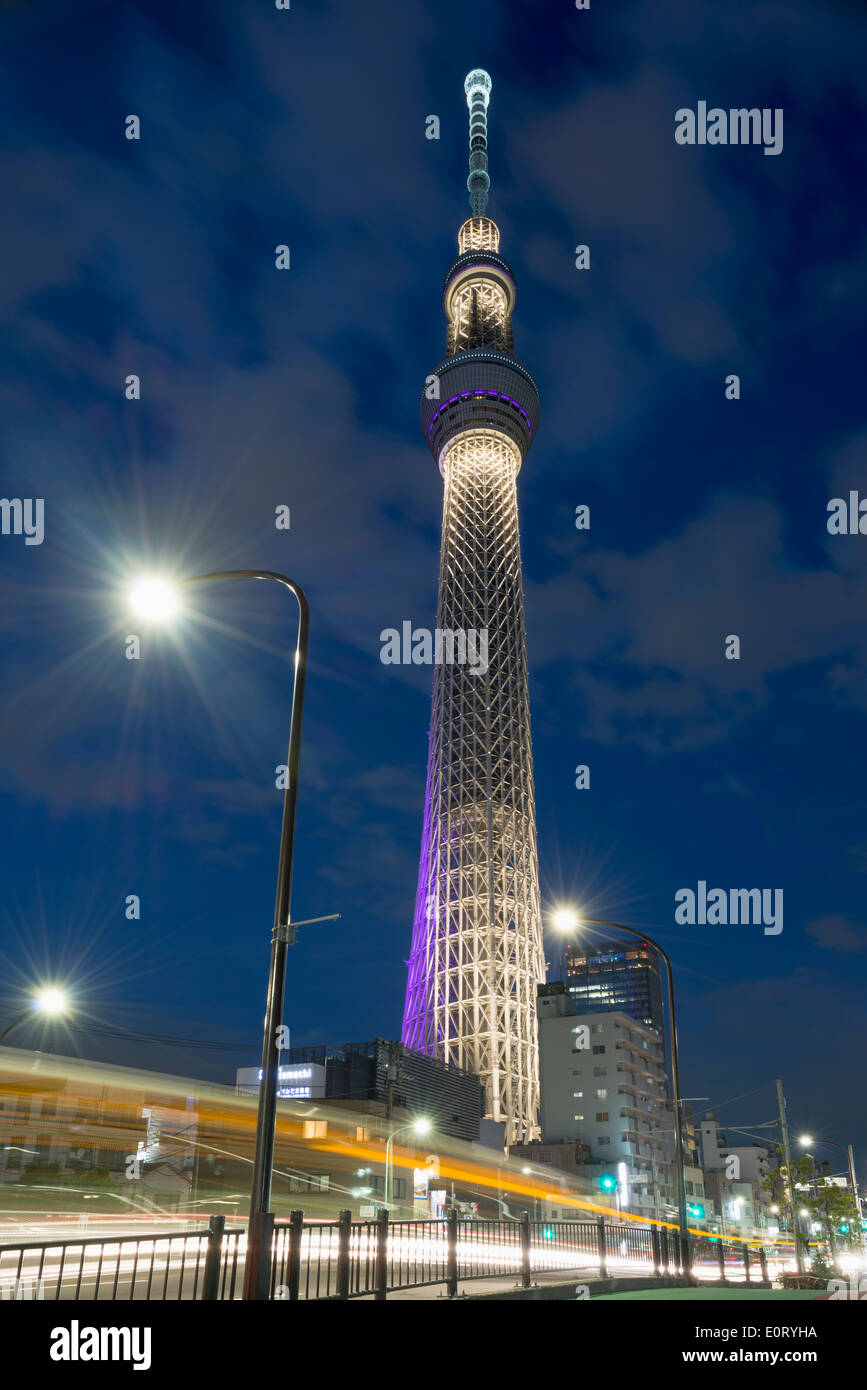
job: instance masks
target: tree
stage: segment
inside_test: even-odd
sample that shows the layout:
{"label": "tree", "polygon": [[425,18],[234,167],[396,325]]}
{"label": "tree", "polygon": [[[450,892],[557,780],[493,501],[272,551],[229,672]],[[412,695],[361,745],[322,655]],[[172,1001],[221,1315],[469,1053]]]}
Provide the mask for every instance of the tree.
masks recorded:
{"label": "tree", "polygon": [[847,1245],[857,1241],[860,1229],[857,1212],[851,1191],[831,1181],[826,1173],[817,1174],[812,1160],[807,1154],[795,1159],[787,1166],[782,1157],[782,1151],[778,1149],[778,1166],[771,1171],[762,1185],[781,1206],[781,1214],[788,1211],[789,1195],[791,1191],[796,1212],[804,1210],[810,1226],[818,1224],[822,1236],[829,1246],[832,1254],[841,1243]]}

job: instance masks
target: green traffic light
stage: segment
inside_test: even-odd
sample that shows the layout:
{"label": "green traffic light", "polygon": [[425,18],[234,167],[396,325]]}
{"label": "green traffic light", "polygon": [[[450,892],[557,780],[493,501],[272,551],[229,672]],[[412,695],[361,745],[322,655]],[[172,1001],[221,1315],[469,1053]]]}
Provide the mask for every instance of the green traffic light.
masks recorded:
{"label": "green traffic light", "polygon": [[605,1190],[612,1190],[616,1185],[616,1179],[610,1176],[605,1176],[601,1178],[600,1183],[601,1187]]}

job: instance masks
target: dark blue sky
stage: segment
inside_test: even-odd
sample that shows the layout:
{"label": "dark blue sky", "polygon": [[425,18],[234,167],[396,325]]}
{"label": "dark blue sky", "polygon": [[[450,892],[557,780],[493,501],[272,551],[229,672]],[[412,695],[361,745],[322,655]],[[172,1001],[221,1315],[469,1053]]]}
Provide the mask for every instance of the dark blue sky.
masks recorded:
{"label": "dark blue sky", "polygon": [[[261,1024],[281,801],[273,771],[284,760],[294,611],[283,593],[257,584],[215,590],[173,637],[145,633],[142,661],[124,659],[123,581],[141,568],[269,567],[291,573],[310,593],[313,622],[293,915],[343,914],[340,924],[311,928],[291,955],[286,1015],[297,1044],[399,1033],[421,829],[431,670],[380,664],[382,628],[434,622],[442,483],[418,430],[419,386],[445,352],[440,290],[467,207],[465,72],[477,64],[491,71],[490,207],[519,283],[515,347],[542,387],[542,427],[519,479],[544,906],[565,901],[657,931],[677,964],[684,1092],[720,1103],[761,1088],[720,1115],[747,1126],[773,1117],[773,1077],[784,1076],[794,1127],[867,1146],[861,1107],[867,946],[864,722],[867,711],[867,537],[827,535],[827,499],[867,487],[864,14],[859,4],[755,1],[737,11],[710,0],[569,4],[296,4],[286,13],[263,4],[14,4],[4,8],[0,76],[5,205],[0,260],[2,493],[45,499],[45,543],[3,536],[2,820],[4,1002],[12,1007],[31,978],[65,977],[78,988],[79,1021],[218,1042],[256,1040]],[[784,108],[784,151],[676,145],[674,112],[698,104]],[[783,888],[785,928],[675,926],[674,893],[702,879],[712,886]],[[54,1046],[226,1079],[255,1053],[125,1045],[83,1031]],[[127,374],[141,375],[142,401],[123,399]],[[591,245],[591,271],[574,269],[576,244]],[[723,659],[728,633],[742,637],[741,661]],[[577,504],[591,505],[591,531],[574,530]],[[723,399],[727,374],[741,376],[741,401]],[[590,764],[591,790],[574,790],[576,764]],[[125,921],[124,899],[141,896],[141,922]],[[274,269],[274,247],[290,245],[291,271]],[[123,138],[128,113],[141,117],[141,141]],[[278,505],[291,507],[291,531],[274,529]],[[441,140],[425,140],[427,115],[441,117]]]}

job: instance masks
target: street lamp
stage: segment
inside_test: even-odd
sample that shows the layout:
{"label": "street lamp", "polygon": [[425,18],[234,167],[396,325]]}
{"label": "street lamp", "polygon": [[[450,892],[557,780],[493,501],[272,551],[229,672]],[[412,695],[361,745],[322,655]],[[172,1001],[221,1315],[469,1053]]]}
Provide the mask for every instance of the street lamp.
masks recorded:
{"label": "street lamp", "polygon": [[41,1013],[47,1016],[61,1016],[67,1013],[69,1008],[69,1000],[65,991],[56,987],[47,987],[38,991],[27,1008],[15,1016],[0,1035],[1,1044],[16,1025],[33,1012]]}
{"label": "street lamp", "polygon": [[846,1155],[848,1165],[849,1177],[855,1213],[860,1225],[861,1219],[861,1204],[857,1184],[854,1161],[854,1150],[851,1144],[844,1146],[834,1141],[822,1140],[814,1140],[810,1135],[802,1135],[798,1141],[801,1146],[806,1148],[816,1144],[823,1146],[833,1147]]}
{"label": "street lamp", "polygon": [[[540,1221],[540,1204],[538,1196],[534,1189],[533,1197],[535,1217],[536,1221]],[[526,1175],[543,1176],[547,1177],[547,1174],[537,1173],[534,1169],[529,1166],[523,1166],[521,1172]]]}
{"label": "street lamp", "polygon": [[628,933],[654,948],[664,963],[667,978],[669,1039],[670,1044],[673,1099],[675,1114],[675,1140],[679,1230],[680,1262],[684,1273],[688,1274],[690,1267],[689,1241],[686,1208],[683,1143],[678,1053],[675,1016],[675,1004],[673,970],[668,954],[658,943],[644,932],[617,922],[580,916],[571,909],[565,908],[555,912],[552,919],[555,927],[562,932],[578,930],[584,925],[611,928]]}
{"label": "street lamp", "polygon": [[294,677],[287,761],[288,773],[284,796],[262,1054],[262,1075],[258,1106],[244,1280],[244,1299],[266,1299],[270,1276],[266,1257],[270,1256],[270,1241],[264,1237],[265,1216],[269,1213],[275,1138],[279,1052],[278,1040],[284,1005],[287,949],[295,941],[295,929],[290,923],[290,904],[304,695],[309,637],[309,605],[305,593],[293,580],[276,572],[253,570],[230,570],[186,578],[176,585],[163,576],[149,576],[136,581],[130,592],[130,604],[141,617],[161,623],[180,611],[180,589],[223,580],[249,578],[274,582],[291,591],[298,603],[299,621],[294,662]]}
{"label": "street lamp", "polygon": [[427,1135],[431,1129],[430,1121],[421,1117],[394,1131],[387,1139],[386,1148],[384,1206],[388,1209],[390,1204],[392,1155],[392,1147],[394,1139],[405,1132],[412,1131],[420,1137]]}

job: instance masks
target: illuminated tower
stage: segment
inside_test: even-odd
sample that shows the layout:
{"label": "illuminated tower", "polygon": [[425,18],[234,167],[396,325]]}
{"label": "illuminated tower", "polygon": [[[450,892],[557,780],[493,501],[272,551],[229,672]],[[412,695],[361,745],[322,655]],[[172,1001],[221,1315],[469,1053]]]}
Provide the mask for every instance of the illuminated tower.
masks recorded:
{"label": "illuminated tower", "polygon": [[517,289],[508,263],[499,254],[499,229],[485,214],[490,180],[487,171],[487,109],[492,79],[476,69],[464,81],[470,115],[469,198],[472,214],[458,233],[459,254],[446,274],[447,357],[428,378],[421,402],[421,427],[445,483],[437,626],[446,634],[488,633],[488,668],[444,661],[435,667],[422,849],[402,1037],[410,1047],[477,1072],[486,1084],[488,1117],[505,1122],[507,1143],[538,1135],[539,1075],[535,991],[544,974],[516,478],[537,429],[540,403],[532,374],[514,357],[512,319]]}

